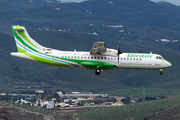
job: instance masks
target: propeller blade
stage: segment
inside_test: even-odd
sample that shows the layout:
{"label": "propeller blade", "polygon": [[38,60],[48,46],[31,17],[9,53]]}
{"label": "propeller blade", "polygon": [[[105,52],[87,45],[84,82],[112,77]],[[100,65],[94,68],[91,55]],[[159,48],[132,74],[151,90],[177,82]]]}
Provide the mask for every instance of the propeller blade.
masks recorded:
{"label": "propeller blade", "polygon": [[118,64],[119,62],[119,56],[122,52],[120,50],[120,42],[119,40],[118,51],[117,55],[118,57]]}

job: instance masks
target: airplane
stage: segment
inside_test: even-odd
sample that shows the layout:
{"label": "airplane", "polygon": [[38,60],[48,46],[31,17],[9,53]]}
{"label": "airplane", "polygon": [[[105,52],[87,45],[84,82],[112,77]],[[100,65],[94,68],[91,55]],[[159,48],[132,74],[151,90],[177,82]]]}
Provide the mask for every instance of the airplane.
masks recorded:
{"label": "airplane", "polygon": [[12,29],[14,37],[18,52],[11,52],[11,55],[17,57],[25,59],[30,60],[49,65],[61,67],[76,67],[95,70],[95,74],[98,75],[104,70],[108,70],[117,68],[124,69],[142,69],[155,70],[159,70],[161,75],[163,74],[163,70],[170,67],[172,64],[163,58],[161,55],[157,54],[152,54],[152,52],[148,53],[150,54],[144,53],[124,53],[120,51],[120,43],[119,41],[118,50],[114,49],[106,48],[105,43],[103,42],[95,42],[90,52],[79,52],[75,50],[73,51],[63,51],[50,48],[42,46],[30,37],[28,33],[25,28],[25,27],[17,25],[18,26],[12,26]]}

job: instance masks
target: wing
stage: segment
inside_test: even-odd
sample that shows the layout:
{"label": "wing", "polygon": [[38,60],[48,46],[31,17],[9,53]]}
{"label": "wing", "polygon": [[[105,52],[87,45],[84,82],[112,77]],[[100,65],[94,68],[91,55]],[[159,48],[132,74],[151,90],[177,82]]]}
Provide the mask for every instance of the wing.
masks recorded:
{"label": "wing", "polygon": [[95,54],[100,54],[101,56],[101,53],[105,53],[106,51],[106,47],[104,42],[95,42],[93,45],[92,50],[91,48],[90,54],[97,55]]}

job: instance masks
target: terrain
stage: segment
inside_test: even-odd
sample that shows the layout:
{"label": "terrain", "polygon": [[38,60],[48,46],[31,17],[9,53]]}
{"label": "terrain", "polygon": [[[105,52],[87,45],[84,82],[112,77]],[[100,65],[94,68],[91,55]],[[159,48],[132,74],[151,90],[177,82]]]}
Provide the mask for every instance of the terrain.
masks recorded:
{"label": "terrain", "polygon": [[74,117],[77,117],[81,119],[101,120],[110,120],[108,119],[117,120],[132,120],[130,119],[139,120],[150,120],[148,119],[155,120],[153,119],[160,120],[172,120],[179,119],[179,98],[180,96],[176,96],[176,97],[167,98],[159,100],[152,101],[139,103],[127,105],[125,105],[118,107],[114,107],[99,109],[94,110],[86,112],[80,112]]}
{"label": "terrain", "polygon": [[67,115],[59,112],[60,111],[52,110],[53,109],[49,110],[44,108],[26,105],[15,104],[4,102],[0,102],[0,119],[7,120],[71,120],[75,119],[74,117],[70,116]]}
{"label": "terrain", "polygon": [[73,119],[80,120],[110,120],[108,119],[115,120],[123,120],[128,119],[143,120],[152,120],[156,119],[156,120],[160,119],[167,120],[172,120],[179,119],[179,115],[180,103],[179,105],[180,100],[180,96],[177,96],[173,97],[167,98],[151,101],[138,103],[134,104],[130,104],[121,106],[111,107],[104,107],[106,108],[100,107],[87,107],[75,108],[55,109],[46,109],[41,107],[15,104],[3,102],[0,103],[0,118],[5,119],[10,119],[14,120],[25,119],[32,120],[36,119],[41,120],[75,120]]}

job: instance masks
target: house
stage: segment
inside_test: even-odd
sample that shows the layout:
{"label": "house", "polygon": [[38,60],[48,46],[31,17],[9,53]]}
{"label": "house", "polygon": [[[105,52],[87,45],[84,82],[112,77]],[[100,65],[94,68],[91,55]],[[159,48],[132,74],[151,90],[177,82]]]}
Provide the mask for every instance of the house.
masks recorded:
{"label": "house", "polygon": [[167,98],[172,97],[174,97],[174,95],[167,95]]}
{"label": "house", "polygon": [[43,99],[47,97],[46,95],[40,94],[38,96],[39,99],[43,98]]}
{"label": "house", "polygon": [[55,8],[55,10],[61,10],[61,8]]}

